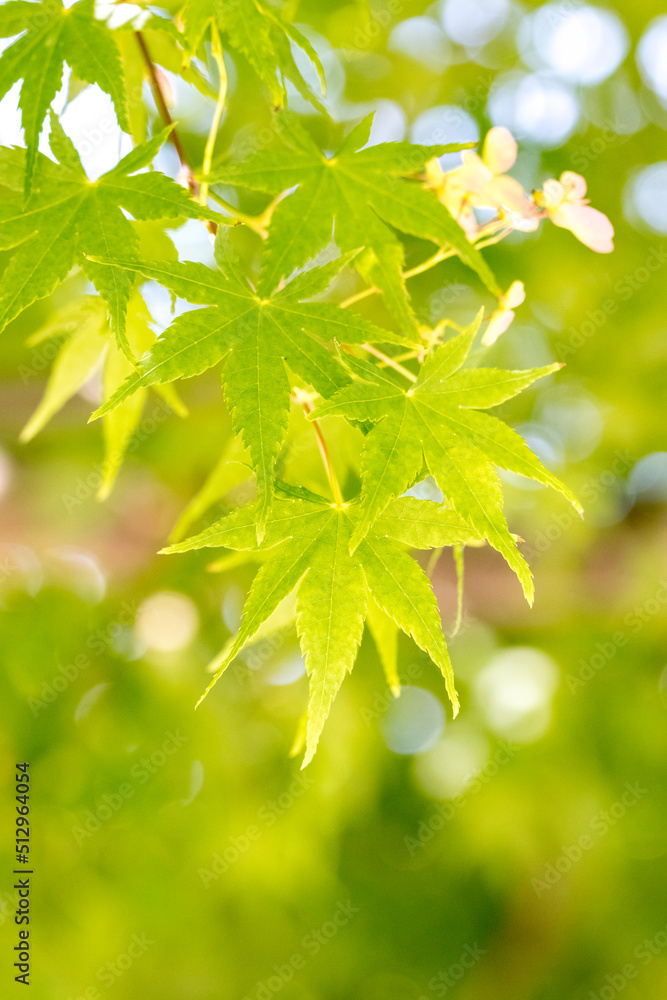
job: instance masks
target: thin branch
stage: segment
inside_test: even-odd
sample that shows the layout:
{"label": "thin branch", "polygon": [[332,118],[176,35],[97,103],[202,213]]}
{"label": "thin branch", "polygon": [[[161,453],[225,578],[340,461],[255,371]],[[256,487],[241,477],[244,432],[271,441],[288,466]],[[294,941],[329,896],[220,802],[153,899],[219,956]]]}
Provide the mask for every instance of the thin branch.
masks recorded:
{"label": "thin branch", "polygon": [[135,36],[143,56],[150,79],[151,87],[158,110],[163,121],[166,126],[173,126],[169,137],[176,151],[183,171],[186,177],[188,186],[193,196],[198,194],[198,186],[184,150],[167,105],[165,96],[153,61],[145,41],[140,31],[135,31]]}

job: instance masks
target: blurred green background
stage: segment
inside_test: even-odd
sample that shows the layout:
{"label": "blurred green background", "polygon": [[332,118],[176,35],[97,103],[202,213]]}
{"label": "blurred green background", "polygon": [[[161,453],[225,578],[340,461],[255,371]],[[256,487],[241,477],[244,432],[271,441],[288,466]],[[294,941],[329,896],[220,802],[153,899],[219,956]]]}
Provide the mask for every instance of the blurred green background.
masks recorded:
{"label": "blurred green background", "polygon": [[[447,995],[463,1000],[654,1000],[667,994],[667,764],[667,530],[665,263],[667,259],[667,20],[654,0],[597,7],[570,0],[536,7],[500,0],[448,0],[433,4],[393,0],[372,7],[308,0],[291,12],[324,57],[335,129],[306,118],[322,143],[333,146],[346,123],[377,107],[374,139],[477,139],[492,124],[508,125],[521,144],[515,175],[530,189],[568,169],[586,175],[592,204],[608,214],[616,227],[616,251],[599,257],[550,224],[486,251],[503,287],[520,277],[528,299],[488,360],[517,368],[563,360],[568,367],[504,407],[504,415],[583,501],[587,515],[581,523],[556,496],[506,476],[508,518],[535,570],[537,598],[531,611],[499,555],[478,549],[467,555],[464,624],[450,646],[463,706],[457,722],[444,721],[445,688],[437,669],[405,639],[400,658],[404,695],[395,703],[387,690],[375,648],[366,635],[354,672],[342,688],[313,763],[304,773],[288,754],[308,691],[293,627],[253,645],[194,714],[207,662],[235,629],[253,566],[207,574],[209,555],[155,556],[180,514],[217,460],[230,432],[216,374],[182,385],[191,416],[182,422],[152,397],[136,445],[108,502],[95,502],[103,446],[98,426],[87,426],[95,385],[73,400],[31,444],[18,445],[18,433],[40,398],[50,361],[44,345],[29,349],[24,341],[82,286],[74,283],[24,313],[3,336],[0,489],[1,768],[2,782],[0,924],[3,996],[24,995],[10,968],[16,941],[13,838],[13,762],[31,761],[33,840],[32,996],[37,1000],[120,998],[228,1000],[426,1000]],[[469,321],[481,304],[494,308],[466,270],[448,262],[411,283],[423,319]],[[247,66],[229,63],[232,89],[218,151],[252,138],[268,119],[267,101]],[[118,156],[118,134],[96,133],[107,99],[92,87],[71,102],[62,118],[98,173]],[[175,115],[194,161],[201,157],[212,106],[172,76]],[[433,575],[447,632],[455,619],[456,587],[451,556],[445,552]],[[206,233],[193,222],[175,234],[182,258],[210,260]],[[19,141],[14,90],[0,106],[2,144]],[[146,296],[158,324],[167,322],[168,298],[150,286]],[[424,258],[424,246],[407,244],[409,265]],[[165,150],[161,167],[174,170],[173,155]],[[297,459],[307,469],[312,442]]]}

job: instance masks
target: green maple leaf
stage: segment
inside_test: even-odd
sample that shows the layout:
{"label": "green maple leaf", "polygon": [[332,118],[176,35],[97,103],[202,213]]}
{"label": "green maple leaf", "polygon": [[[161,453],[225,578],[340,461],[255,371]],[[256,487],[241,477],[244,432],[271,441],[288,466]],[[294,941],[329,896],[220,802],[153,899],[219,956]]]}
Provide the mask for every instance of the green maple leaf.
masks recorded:
{"label": "green maple leaf", "polygon": [[321,104],[313,94],[299,69],[292,53],[291,43],[295,44],[305,52],[317,70],[323,95],[325,91],[324,71],[318,55],[310,42],[294,25],[290,24],[270,2],[263,3],[258,0],[219,0],[213,3],[209,0],[187,0],[180,15],[185,43],[190,52],[195,52],[209,23],[214,20],[219,30],[224,47],[243,56],[268,88],[274,105],[281,108],[286,102],[285,80],[289,80],[304,99],[320,110]]}
{"label": "green maple leaf", "polygon": [[63,65],[66,61],[79,79],[89,84],[98,84],[113,100],[120,128],[129,133],[124,82],[119,54],[112,32],[94,16],[94,0],[82,0],[66,9],[60,0],[46,0],[36,3],[25,0],[11,0],[0,8],[0,36],[7,37],[20,33],[20,37],[0,55],[0,99],[4,96],[16,81],[23,80],[19,102],[27,150],[25,176],[25,195],[30,193],[37,156],[37,147],[46,114],[62,83]]}
{"label": "green maple leaf", "polygon": [[[118,349],[108,324],[104,301],[98,296],[84,296],[56,311],[50,321],[29,339],[29,345],[34,346],[52,338],[63,338],[63,343],[55,359],[44,395],[19,436],[24,443],[33,439],[68,400],[75,395],[95,372],[101,371],[103,396],[106,400],[131,371],[131,366],[124,354]],[[142,390],[105,418],[103,424],[105,455],[98,499],[106,499],[110,493],[133,435],[139,425],[148,390]],[[136,291],[131,298],[128,313],[127,334],[131,348],[137,353],[144,353],[156,338],[149,324],[152,319],[139,295]],[[183,414],[182,403],[173,395],[166,400],[172,408]]]}
{"label": "green maple leaf", "polygon": [[342,250],[364,246],[371,252],[357,262],[364,277],[381,289],[387,305],[406,330],[416,327],[403,277],[404,249],[394,230],[455,248],[466,264],[473,268],[496,296],[500,294],[497,283],[480,252],[469,241],[446,207],[414,180],[405,179],[415,174],[432,158],[468,147],[460,144],[421,146],[403,142],[391,142],[360,149],[369,139],[373,115],[367,117],[349,133],[340,149],[330,158],[321,151],[291,113],[283,112],[277,117],[286,148],[260,151],[241,162],[230,162],[215,170],[211,182],[243,187],[275,194],[297,185],[296,191],[281,200],[273,213],[268,237],[261,288],[270,289],[329,242],[333,234]]}
{"label": "green maple leaf", "polygon": [[[89,259],[95,255],[136,256],[139,241],[131,222],[123,215],[122,207],[137,220],[220,217],[195,203],[183,188],[158,171],[136,172],[150,164],[171,130],[167,129],[137,147],[94,184],[88,180],[74,146],[63,131],[56,117],[52,113],[50,145],[58,164],[41,154],[37,154],[38,175],[35,189],[26,204],[19,193],[0,202],[0,249],[16,249],[4,273],[0,301],[0,331],[30,304],[52,292],[75,264],[79,264],[107,303],[111,325],[120,347],[131,357],[125,334],[125,313],[132,287],[132,278],[125,269],[104,267]],[[3,149],[0,161],[0,182],[18,191],[22,188],[25,165],[25,149]]]}
{"label": "green maple leaf", "polygon": [[352,548],[358,546],[389,503],[416,483],[425,464],[445,497],[473,528],[503,555],[519,578],[528,601],[532,601],[533,587],[531,574],[510,533],[503,512],[502,489],[494,465],[558,489],[581,511],[574,496],[542,465],[520,436],[496,417],[477,411],[498,405],[542,377],[562,367],[557,364],[524,371],[507,371],[481,368],[461,370],[471,348],[481,315],[470,328],[436,348],[423,364],[416,381],[407,388],[368,363],[349,356],[347,362],[356,377],[354,381],[314,408],[311,418],[333,415],[375,423],[365,440],[362,458],[362,512],[352,537]]}
{"label": "green maple leaf", "polygon": [[[351,671],[361,639],[369,598],[425,651],[441,669],[455,713],[459,710],[452,668],[442,629],[436,598],[425,574],[399,543],[420,548],[440,547],[479,538],[456,512],[428,501],[404,497],[390,503],[353,555],[349,549],[359,510],[356,504],[337,505],[308,491],[282,486],[266,523],[266,531],[259,549],[270,555],[257,574],[247,598],[239,630],[232,644],[214,662],[217,671],[203,698],[235,657],[255,635],[284,599],[296,590],[296,623],[310,684],[305,765],[311,760],[333,700],[346,674]],[[209,546],[240,550],[258,549],[255,526],[261,509],[256,504],[234,511],[197,536],[163,551],[180,552]]]}
{"label": "green maple leaf", "polygon": [[253,290],[244,277],[221,226],[215,245],[219,272],[193,262],[178,263],[160,262],[150,264],[117,258],[95,258],[113,266],[132,270],[160,282],[175,294],[198,305],[209,304],[209,308],[191,311],[177,317],[119,390],[92,417],[103,416],[141,387],[197,375],[226,358],[223,374],[225,394],[235,430],[242,438],[256,473],[261,505],[258,520],[261,532],[271,505],[275,462],[286,435],[290,404],[290,381],[284,364],[322,395],[331,395],[349,380],[346,371],[336,356],[323,345],[328,342],[360,343],[395,339],[391,333],[381,330],[362,317],[331,303],[305,301],[324,291],[348,259],[348,255],[303,273],[272,295]]}

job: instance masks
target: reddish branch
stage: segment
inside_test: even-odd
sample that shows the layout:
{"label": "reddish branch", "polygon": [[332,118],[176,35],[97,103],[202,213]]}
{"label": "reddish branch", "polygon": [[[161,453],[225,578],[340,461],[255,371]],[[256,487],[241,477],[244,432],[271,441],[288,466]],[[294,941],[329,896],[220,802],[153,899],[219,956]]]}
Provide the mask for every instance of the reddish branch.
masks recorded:
{"label": "reddish branch", "polygon": [[197,195],[199,186],[195,179],[170,113],[156,68],[141,32],[136,31],[135,35],[146,65],[150,79],[151,87],[158,110],[165,126],[172,126],[170,138],[176,151],[190,191],[193,196]]}

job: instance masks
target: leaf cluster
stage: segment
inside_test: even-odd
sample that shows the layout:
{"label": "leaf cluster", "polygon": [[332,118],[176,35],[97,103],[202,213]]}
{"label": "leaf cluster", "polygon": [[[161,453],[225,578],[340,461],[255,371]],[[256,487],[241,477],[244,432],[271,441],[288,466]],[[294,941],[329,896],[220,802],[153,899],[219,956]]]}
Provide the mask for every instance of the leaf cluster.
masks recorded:
{"label": "leaf cluster", "polygon": [[[459,567],[464,546],[488,544],[505,558],[532,602],[532,577],[504,515],[501,468],[557,489],[579,509],[576,500],[507,424],[488,412],[560,366],[510,371],[474,365],[481,314],[462,329],[445,321],[433,330],[422,325],[407,287],[406,237],[433,248],[422,270],[456,256],[481,286],[500,298],[500,288],[483,254],[427,183],[426,166],[445,154],[464,151],[466,144],[372,143],[372,115],[355,124],[333,152],[321,149],[301,120],[284,106],[291,87],[326,116],[296,62],[294,49],[301,49],[322,77],[321,63],[312,43],[271,4],[258,0],[188,0],[175,21],[150,14],[114,28],[95,18],[92,0],[81,0],[66,10],[58,0],[11,0],[0,9],[0,32],[17,38],[0,57],[0,91],[22,80],[20,100],[26,148],[0,148],[0,248],[8,253],[0,296],[0,330],[79,269],[97,291],[63,308],[30,342],[57,336],[62,342],[44,398],[22,433],[27,441],[96,373],[102,374],[102,401],[92,418],[103,418],[107,457],[100,495],[107,496],[137,426],[148,390],[158,391],[173,410],[186,413],[172,385],[218,367],[235,438],[179,524],[179,533],[243,478],[252,482],[252,499],[206,529],[164,551],[221,547],[223,568],[250,554],[260,565],[247,599],[239,631],[214,662],[214,684],[234,657],[267,628],[290,599],[310,684],[304,762],[311,760],[334,698],[355,659],[367,620],[392,689],[399,691],[396,632],[404,631],[440,667],[455,713],[459,706],[434,589],[411,550],[454,548]],[[125,79],[150,78],[166,118],[170,119],[150,46],[161,61],[217,99],[214,124],[201,170],[191,169],[171,120],[146,139],[127,107]],[[206,78],[208,42],[247,62],[269,93],[277,142],[240,160],[227,156],[208,169],[225,96],[224,63],[214,83]],[[112,97],[120,128],[133,134],[134,148],[93,183],[86,174],[77,150],[50,107],[60,87],[66,62],[81,85],[96,83]],[[164,230],[196,218],[215,233],[215,268],[178,258]],[[297,472],[288,483],[281,473],[294,440],[295,413],[322,459],[321,491]],[[158,338],[139,290],[144,281],[157,282],[195,309],[179,312]],[[190,184],[183,186],[153,167],[154,159],[167,141],[174,142]],[[270,198],[258,218],[244,213],[224,199],[229,188]],[[256,235],[256,268],[240,263],[232,229],[244,224]],[[381,327],[356,308],[357,301],[377,292],[385,302],[387,320]],[[428,475],[443,495],[439,504],[409,494]],[[50,114],[49,155],[37,149],[46,115]],[[363,291],[343,300],[341,284],[364,283]],[[330,445],[344,432],[346,444],[333,459]],[[141,225],[155,227],[148,243]],[[208,192],[223,208],[210,208]]]}

